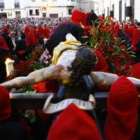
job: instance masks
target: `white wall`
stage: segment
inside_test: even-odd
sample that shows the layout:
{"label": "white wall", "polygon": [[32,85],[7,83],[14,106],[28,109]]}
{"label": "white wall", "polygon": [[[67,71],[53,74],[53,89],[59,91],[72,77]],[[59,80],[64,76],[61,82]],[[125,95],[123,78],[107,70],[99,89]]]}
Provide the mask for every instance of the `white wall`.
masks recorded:
{"label": "white wall", "polygon": [[115,17],[118,21],[119,19],[119,0],[115,0],[117,1],[114,1],[113,5],[114,3],[114,19]]}
{"label": "white wall", "polygon": [[[119,1],[121,0],[98,0],[99,2],[99,14],[103,14],[104,12],[104,8],[105,10],[105,16],[107,16],[107,10],[108,12],[107,8],[109,7],[109,11],[112,10],[112,6],[114,3],[114,16],[118,21],[119,19]],[[134,19],[138,19],[140,22],[140,13],[139,15],[140,11],[140,0],[135,0],[134,11]],[[126,19],[126,20],[129,19],[131,18],[129,17],[125,17],[125,4],[126,2],[126,7],[130,6],[130,0],[122,0],[122,21]]]}
{"label": "white wall", "polygon": [[5,3],[4,6],[5,4],[5,9],[13,9],[14,7],[14,0],[10,0],[10,3],[9,0],[5,0],[4,3]]}
{"label": "white wall", "polygon": [[48,5],[51,6],[77,6],[77,0],[74,1],[74,2],[70,0],[55,0],[57,1],[48,0]]}
{"label": "white wall", "polygon": [[80,0],[78,4],[78,8],[82,10],[84,12],[91,12],[89,11],[94,10],[97,15],[99,12],[98,0]]}
{"label": "white wall", "polygon": [[104,14],[104,0],[98,0],[98,7],[99,5],[98,10],[99,10],[98,13],[100,15]]}
{"label": "white wall", "polygon": [[58,14],[58,17],[67,17],[68,15],[68,9],[65,7],[52,7],[48,10],[47,15],[48,18],[50,14]]}
{"label": "white wall", "polygon": [[135,0],[135,4],[134,8],[135,6],[134,11],[134,19],[137,19],[140,23],[140,0]]}

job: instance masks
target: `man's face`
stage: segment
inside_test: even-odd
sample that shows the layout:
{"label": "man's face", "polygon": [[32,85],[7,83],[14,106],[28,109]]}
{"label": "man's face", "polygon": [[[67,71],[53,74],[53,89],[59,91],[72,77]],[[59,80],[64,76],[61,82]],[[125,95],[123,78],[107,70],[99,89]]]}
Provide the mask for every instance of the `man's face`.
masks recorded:
{"label": "man's face", "polygon": [[134,23],[137,24],[137,20],[134,20]]}
{"label": "man's face", "polygon": [[11,35],[12,38],[15,38],[15,34],[13,32]]}
{"label": "man's face", "polygon": [[132,25],[131,21],[127,21],[127,23],[130,27],[131,23]]}

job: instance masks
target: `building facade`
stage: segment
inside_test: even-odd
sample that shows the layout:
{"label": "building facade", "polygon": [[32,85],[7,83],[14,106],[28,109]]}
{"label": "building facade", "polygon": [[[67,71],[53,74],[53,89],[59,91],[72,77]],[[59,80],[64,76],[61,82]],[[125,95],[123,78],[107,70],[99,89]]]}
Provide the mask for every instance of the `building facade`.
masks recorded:
{"label": "building facade", "polygon": [[28,18],[33,17],[37,18],[44,17],[66,17],[70,16],[73,9],[76,8],[77,8],[78,3],[77,0],[0,0],[0,17],[15,18],[19,17],[24,18]]}
{"label": "building facade", "polygon": [[129,19],[133,21],[133,20],[138,19],[136,20],[140,21],[140,0],[98,0],[99,5],[98,9],[99,7],[99,15],[105,14],[103,15],[107,16],[109,15],[115,18],[119,21],[124,21]]}
{"label": "building facade", "polygon": [[78,5],[76,6],[84,12],[88,12],[92,10],[94,10],[94,11],[97,15],[99,12],[99,8],[98,10],[99,5],[98,4],[98,0],[78,0]]}

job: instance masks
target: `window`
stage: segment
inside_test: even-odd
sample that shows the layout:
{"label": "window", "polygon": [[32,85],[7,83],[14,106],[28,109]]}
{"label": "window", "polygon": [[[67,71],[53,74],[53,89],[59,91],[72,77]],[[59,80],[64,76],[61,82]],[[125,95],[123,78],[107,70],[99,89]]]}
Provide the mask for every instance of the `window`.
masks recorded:
{"label": "window", "polygon": [[19,0],[15,0],[15,8],[20,8],[20,4]]}
{"label": "window", "polygon": [[35,11],[35,15],[39,15],[39,9],[36,9]]}
{"label": "window", "polygon": [[12,11],[10,9],[8,12],[8,16],[12,16]]}
{"label": "window", "polygon": [[68,9],[68,14],[71,15],[72,13],[72,9]]}
{"label": "window", "polygon": [[4,2],[0,2],[0,8],[4,8]]}
{"label": "window", "polygon": [[16,3],[15,4],[15,8],[20,8],[20,3],[18,2]]}
{"label": "window", "polygon": [[33,15],[33,10],[29,10],[29,14],[30,16]]}
{"label": "window", "polygon": [[46,11],[46,7],[42,7],[41,9],[42,11]]}

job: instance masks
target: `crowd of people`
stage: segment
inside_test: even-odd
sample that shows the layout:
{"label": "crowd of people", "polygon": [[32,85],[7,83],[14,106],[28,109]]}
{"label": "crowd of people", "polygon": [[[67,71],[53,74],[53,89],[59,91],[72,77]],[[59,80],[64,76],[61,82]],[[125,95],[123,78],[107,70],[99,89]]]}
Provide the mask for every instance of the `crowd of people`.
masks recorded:
{"label": "crowd of people", "polygon": [[[92,140],[94,139],[99,140],[103,139],[108,140],[134,140],[139,139],[138,106],[138,92],[136,87],[140,87],[139,73],[140,61],[140,51],[139,47],[140,43],[140,23],[135,20],[133,24],[130,20],[123,22],[119,22],[112,18],[109,26],[114,29],[114,37],[119,38],[125,42],[126,48],[134,52],[136,56],[133,60],[131,68],[129,71],[129,77],[119,76],[113,73],[108,73],[108,65],[102,53],[98,50],[91,50],[86,45],[86,39],[82,36],[90,36],[90,28],[93,26],[98,27],[104,19],[104,16],[97,16],[92,9],[90,13],[85,13],[79,10],[74,10],[71,18],[61,18],[55,19],[47,18],[37,19],[33,18],[15,19],[0,19],[0,55],[1,53],[0,66],[1,71],[0,76],[0,90],[1,94],[0,105],[0,140],[10,140],[8,139],[17,140],[46,140],[66,139],[70,140],[75,139],[79,140],[84,139]],[[88,102],[89,98],[85,92],[88,93],[83,80],[83,75],[90,75],[92,82],[98,86],[96,90],[101,90],[103,86],[109,86],[108,91],[109,92],[106,107],[107,111],[102,128],[103,134],[101,134],[91,110],[83,111],[73,104],[63,110],[61,109],[62,113],[56,112],[52,115],[42,115],[45,116],[45,120],[41,117],[39,112],[36,112],[37,121],[33,127],[26,124],[22,124],[26,122],[26,121],[19,123],[12,114],[9,92],[11,88],[19,88],[31,84],[38,83],[43,81],[55,79],[61,81],[63,84],[72,88],[78,87],[82,93],[76,95],[72,93],[68,94],[63,97],[64,99],[73,98]],[[32,72],[28,76],[22,75],[25,77],[6,77],[6,71],[5,60],[9,57],[15,61],[14,65],[18,65],[19,61],[25,61],[34,48],[40,46],[40,45],[44,47],[44,51],[47,49],[52,57],[52,65],[46,68]],[[38,129],[31,133],[32,129]],[[92,26],[93,21],[97,22]],[[43,112],[47,112],[45,107]],[[29,128],[30,132],[27,131]]]}

